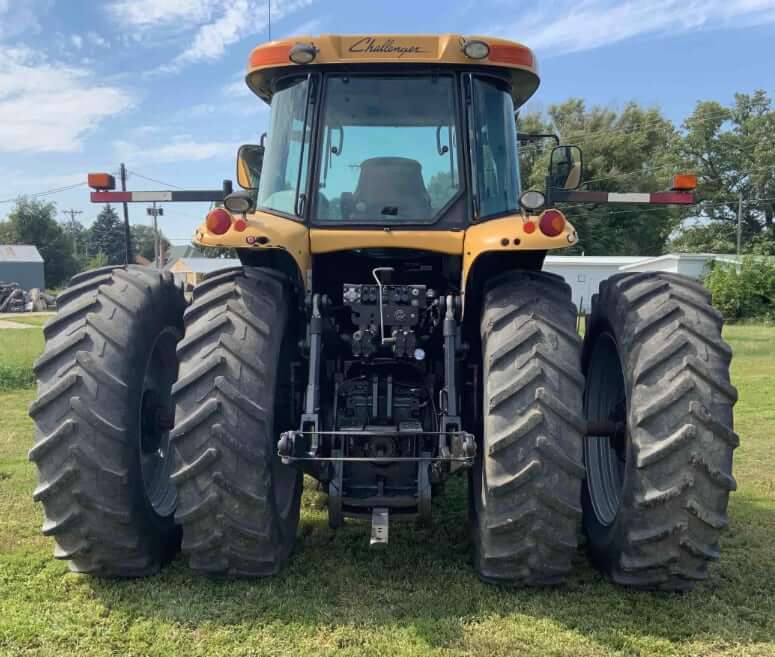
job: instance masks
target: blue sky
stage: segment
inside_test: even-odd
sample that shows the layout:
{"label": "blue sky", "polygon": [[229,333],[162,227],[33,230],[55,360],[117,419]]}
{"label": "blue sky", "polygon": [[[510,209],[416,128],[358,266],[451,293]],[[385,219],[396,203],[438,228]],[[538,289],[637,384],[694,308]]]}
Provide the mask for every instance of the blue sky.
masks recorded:
{"label": "blue sky", "polygon": [[[234,175],[234,154],[239,143],[254,142],[267,125],[268,109],[248,93],[242,79],[249,50],[267,38],[267,2],[259,0],[0,0],[0,201],[83,182],[87,171],[116,170],[121,160],[135,173],[186,188],[213,188]],[[527,3],[510,0],[272,0],[272,36],[330,33],[435,33],[490,34],[520,41],[536,50],[543,83],[529,106],[537,110],[574,95],[593,103],[618,108],[630,100],[661,107],[670,119],[680,122],[700,98],[731,102],[734,93],[763,89],[775,96],[775,0],[647,0],[617,3],[606,0],[554,0]],[[203,206],[177,204],[166,207],[162,230],[178,244],[187,241],[203,215]],[[88,189],[81,187],[44,197],[56,201],[59,209],[83,209],[82,220],[88,224],[98,209],[88,203]],[[135,175],[130,178],[129,189],[157,189],[162,187]],[[148,220],[143,206],[129,206],[133,223]],[[0,219],[13,205],[0,203]]]}

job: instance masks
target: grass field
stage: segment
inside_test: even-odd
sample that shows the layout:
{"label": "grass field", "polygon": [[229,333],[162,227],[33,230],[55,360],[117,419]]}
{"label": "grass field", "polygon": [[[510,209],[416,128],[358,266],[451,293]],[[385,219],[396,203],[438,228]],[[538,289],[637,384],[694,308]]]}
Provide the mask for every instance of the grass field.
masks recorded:
{"label": "grass field", "polygon": [[[322,497],[307,486],[297,552],[282,576],[260,581],[217,581],[190,574],[180,558],[156,577],[138,581],[102,581],[68,573],[65,564],[51,558],[52,543],[40,535],[41,511],[30,501],[36,475],[25,454],[33,442],[33,429],[25,409],[35,393],[30,389],[0,392],[0,655],[26,656],[233,655],[363,655],[602,656],[775,656],[775,409],[775,327],[732,326],[725,332],[736,353],[732,373],[740,394],[735,423],[743,444],[736,453],[735,473],[740,485],[730,504],[731,527],[722,538],[722,561],[713,567],[710,579],[688,595],[647,594],[625,591],[604,581],[579,552],[576,572],[565,587],[552,590],[512,590],[481,584],[470,569],[464,486],[459,481],[435,505],[435,524],[427,530],[393,524],[388,549],[376,551],[368,549],[368,526],[354,524],[335,533],[327,527]],[[19,362],[32,359],[42,343],[39,330],[0,331],[0,353]]]}

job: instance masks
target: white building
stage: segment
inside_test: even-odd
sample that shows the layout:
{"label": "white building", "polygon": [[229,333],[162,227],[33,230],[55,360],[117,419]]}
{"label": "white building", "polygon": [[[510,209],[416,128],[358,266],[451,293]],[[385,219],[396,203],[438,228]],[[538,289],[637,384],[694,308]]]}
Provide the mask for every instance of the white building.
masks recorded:
{"label": "white building", "polygon": [[631,256],[546,256],[544,270],[561,275],[572,288],[574,302],[582,312],[590,312],[591,296],[597,293],[600,282],[617,273],[634,272],[661,271],[682,274],[700,280],[707,271],[707,265],[712,259],[730,263],[737,262],[736,256],[712,254],[671,254],[653,257]]}

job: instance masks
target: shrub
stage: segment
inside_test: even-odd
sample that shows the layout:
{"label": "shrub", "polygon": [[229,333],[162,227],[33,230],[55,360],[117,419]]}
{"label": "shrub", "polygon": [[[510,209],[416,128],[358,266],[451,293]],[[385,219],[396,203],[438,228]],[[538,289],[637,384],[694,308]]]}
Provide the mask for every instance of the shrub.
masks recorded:
{"label": "shrub", "polygon": [[725,318],[731,320],[750,319],[775,320],[775,262],[770,258],[746,256],[739,265],[714,262],[705,280],[706,285],[711,292],[713,304],[719,309]]}

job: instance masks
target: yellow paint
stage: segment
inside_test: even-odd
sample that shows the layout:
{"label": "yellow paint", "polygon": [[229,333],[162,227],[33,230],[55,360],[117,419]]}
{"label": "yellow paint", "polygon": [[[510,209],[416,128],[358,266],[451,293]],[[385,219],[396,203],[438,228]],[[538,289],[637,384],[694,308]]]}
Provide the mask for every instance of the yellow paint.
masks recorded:
{"label": "yellow paint", "polygon": [[[468,58],[462,51],[463,36],[458,34],[438,35],[341,35],[300,36],[265,43],[253,50],[248,60],[247,85],[260,97],[269,103],[272,93],[272,80],[296,69],[305,73],[320,65],[385,64],[415,64],[495,67],[512,78],[512,93],[517,105],[521,105],[533,94],[539,83],[536,61],[532,51],[522,44],[492,37],[466,35],[465,39],[485,41],[491,48],[489,57],[479,60]],[[309,65],[298,65],[288,60],[288,52],[295,44],[313,44],[317,50],[316,58]],[[516,61],[508,61],[502,55],[505,48],[516,54]]]}
{"label": "yellow paint", "polygon": [[[473,225],[466,230],[463,256],[462,289],[465,290],[469,273],[477,258],[486,252],[497,252],[551,250],[569,247],[577,241],[576,229],[566,220],[565,229],[557,237],[548,237],[538,230],[538,216],[523,217],[520,213],[502,218],[486,221]],[[524,225],[531,221],[535,226],[534,232],[530,233],[525,232]]]}
{"label": "yellow paint", "polygon": [[[366,229],[308,228],[302,223],[261,212],[247,216],[248,227],[242,232],[231,229],[223,235],[215,235],[208,232],[204,222],[196,231],[194,242],[199,245],[246,249],[283,249],[293,257],[298,267],[301,278],[306,283],[312,255],[366,248],[397,248],[422,250],[463,257],[462,288],[464,291],[468,276],[478,257],[487,252],[510,252],[561,249],[574,244],[577,238],[575,229],[567,220],[564,231],[555,237],[548,237],[538,230],[538,216],[525,217],[517,214],[472,225],[466,231],[420,230],[382,230]],[[533,233],[526,232],[524,226],[530,220],[536,227]],[[183,271],[175,268],[181,263],[176,263],[172,271]]]}
{"label": "yellow paint", "polygon": [[263,249],[281,249],[286,251],[295,259],[302,280],[307,281],[307,272],[310,268],[310,253],[309,230],[303,223],[259,211],[246,217],[247,225],[245,231],[237,231],[233,227],[223,235],[210,234],[204,222],[197,228],[193,242],[200,245],[252,250]]}
{"label": "yellow paint", "polygon": [[405,248],[423,250],[460,256],[463,247],[464,231],[396,230],[382,230],[330,229],[312,228],[310,232],[311,252],[317,254],[363,248]]}

